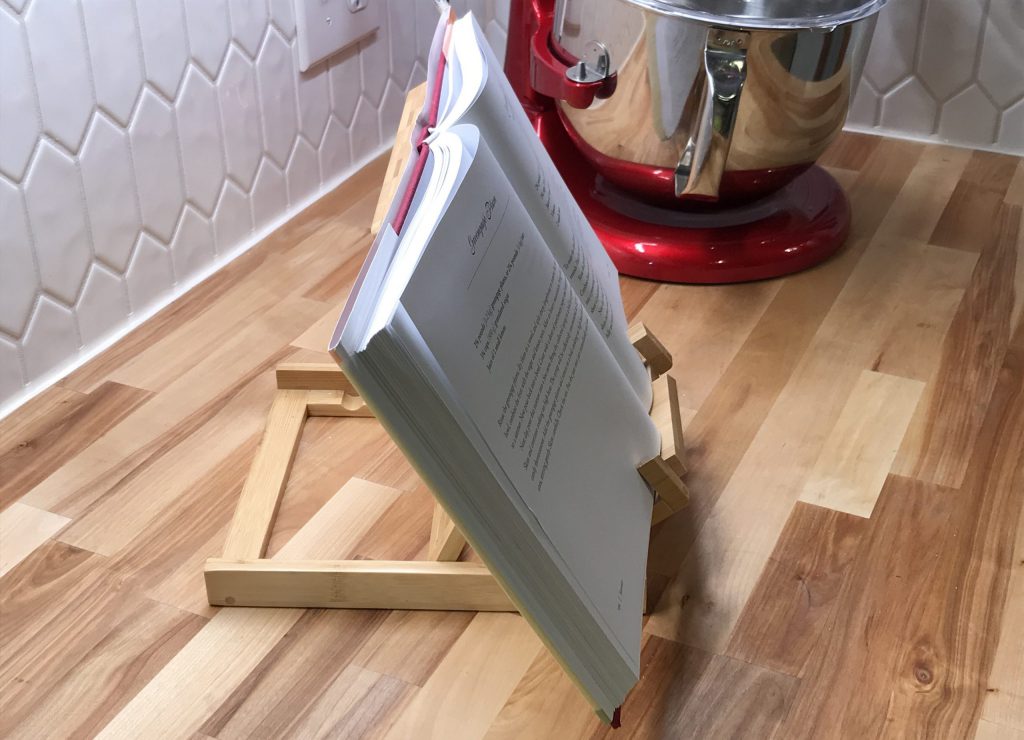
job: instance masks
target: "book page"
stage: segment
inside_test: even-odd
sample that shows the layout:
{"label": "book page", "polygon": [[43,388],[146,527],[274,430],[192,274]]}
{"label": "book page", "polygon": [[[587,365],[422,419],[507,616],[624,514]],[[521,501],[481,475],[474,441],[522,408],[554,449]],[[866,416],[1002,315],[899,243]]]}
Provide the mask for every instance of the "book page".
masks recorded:
{"label": "book page", "polygon": [[[660,439],[643,403],[631,390],[601,333],[484,142],[477,139],[475,156],[401,297],[401,304],[485,444],[599,614],[629,653],[637,651],[646,558],[653,497],[635,467],[659,453]],[[440,155],[463,139],[472,147],[478,132],[472,126],[457,126],[430,144]]]}
{"label": "book page", "polygon": [[[449,66],[460,68],[460,83],[465,89],[453,98],[454,107],[439,123],[439,131],[459,120],[478,126],[551,251],[584,304],[631,386],[644,405],[649,407],[652,396],[650,378],[629,338],[616,269],[536,135],[496,59],[471,16],[465,16],[454,24],[449,52]],[[465,98],[479,90],[470,102]]]}

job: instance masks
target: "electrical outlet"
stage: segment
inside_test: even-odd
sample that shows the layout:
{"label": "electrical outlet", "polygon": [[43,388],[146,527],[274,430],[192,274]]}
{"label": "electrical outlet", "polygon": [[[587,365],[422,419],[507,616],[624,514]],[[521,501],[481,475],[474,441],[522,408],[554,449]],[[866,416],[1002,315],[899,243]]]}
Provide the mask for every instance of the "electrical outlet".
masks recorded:
{"label": "electrical outlet", "polygon": [[297,33],[300,70],[306,71],[316,63],[373,33],[380,27],[380,8],[383,0],[295,0]]}

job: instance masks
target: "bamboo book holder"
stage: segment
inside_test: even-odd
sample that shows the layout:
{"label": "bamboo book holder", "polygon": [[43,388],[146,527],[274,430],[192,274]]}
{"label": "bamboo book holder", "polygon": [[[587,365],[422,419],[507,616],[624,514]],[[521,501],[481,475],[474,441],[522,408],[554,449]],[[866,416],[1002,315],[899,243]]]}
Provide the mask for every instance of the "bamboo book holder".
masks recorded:
{"label": "bamboo book holder", "polygon": [[[353,417],[373,416],[344,374],[333,362],[314,364],[283,364],[277,368],[277,391],[260,444],[231,523],[222,558],[207,560],[204,571],[208,598],[210,605],[501,611],[517,610],[485,565],[458,560],[468,542],[440,505],[435,503],[427,561],[282,561],[263,558],[306,417],[314,416]],[[675,382],[667,373],[673,362],[668,350],[641,323],[630,328],[630,338],[651,373],[654,395],[651,414],[662,436],[662,454],[637,468],[656,494],[652,526],[688,504],[688,492],[680,477],[685,473],[681,425]],[[410,151],[410,133],[423,104],[426,86],[421,85],[409,92],[371,227],[377,233],[401,179]]]}
{"label": "bamboo book holder", "polygon": [[[485,565],[458,561],[468,542],[439,503],[435,503],[427,561],[336,560],[332,561],[286,561],[263,559],[273,524],[285,488],[305,419],[311,416],[364,417],[373,416],[341,370],[333,363],[282,364],[276,369],[277,389],[258,452],[250,469],[226,539],[223,557],[206,560],[205,579],[209,604],[221,606],[516,611],[515,607]],[[631,341],[644,358],[652,377],[654,396],[651,414],[662,436],[662,454],[637,467],[656,495],[652,526],[686,505],[689,494],[681,478],[686,469],[681,459],[682,435],[675,381],[666,372],[673,362],[669,353],[642,323],[630,328]]]}

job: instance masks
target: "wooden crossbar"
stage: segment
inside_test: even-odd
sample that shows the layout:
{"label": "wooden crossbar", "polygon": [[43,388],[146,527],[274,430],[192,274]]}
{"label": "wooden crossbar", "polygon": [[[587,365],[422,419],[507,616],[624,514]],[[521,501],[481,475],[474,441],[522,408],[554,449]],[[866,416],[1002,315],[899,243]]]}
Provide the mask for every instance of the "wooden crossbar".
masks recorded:
{"label": "wooden crossbar", "polygon": [[480,611],[516,611],[515,607],[486,567],[478,563],[458,562],[349,560],[329,561],[298,561],[210,559],[205,570],[206,587],[211,603],[265,607],[339,608]]}

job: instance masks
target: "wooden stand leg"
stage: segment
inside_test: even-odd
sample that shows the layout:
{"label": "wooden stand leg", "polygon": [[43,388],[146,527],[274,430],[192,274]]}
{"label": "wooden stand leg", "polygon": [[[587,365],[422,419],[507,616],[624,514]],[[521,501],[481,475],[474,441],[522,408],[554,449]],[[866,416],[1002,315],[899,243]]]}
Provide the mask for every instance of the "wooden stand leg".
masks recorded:
{"label": "wooden stand leg", "polygon": [[231,558],[260,558],[264,555],[272,527],[294,458],[301,429],[306,417],[306,392],[298,390],[284,390],[277,393],[270,411],[261,444],[251,467],[226,539],[224,555]]}
{"label": "wooden stand leg", "polygon": [[430,541],[428,549],[428,559],[436,561],[457,561],[466,545],[467,541],[440,504],[435,503],[432,522]]}

